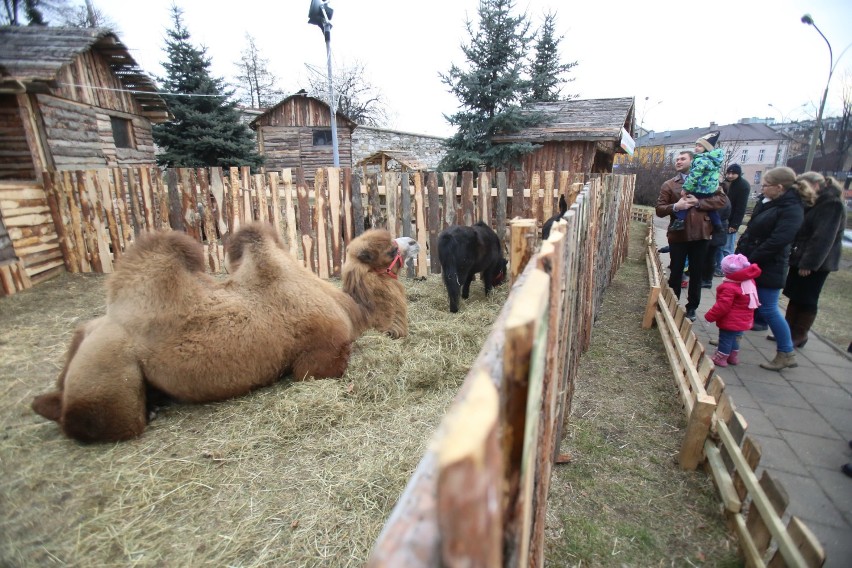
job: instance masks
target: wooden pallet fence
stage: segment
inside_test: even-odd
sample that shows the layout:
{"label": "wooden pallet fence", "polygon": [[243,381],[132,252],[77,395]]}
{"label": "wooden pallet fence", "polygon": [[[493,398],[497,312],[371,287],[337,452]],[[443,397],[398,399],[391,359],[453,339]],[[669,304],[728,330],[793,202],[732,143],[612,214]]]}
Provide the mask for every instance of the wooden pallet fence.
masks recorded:
{"label": "wooden pallet fence", "polygon": [[747,435],[747,423],[736,407],[721,378],[692,330],[692,323],[688,320],[676,297],[667,284],[657,251],[653,224],[649,218],[648,236],[646,240],[646,263],[650,286],[650,291],[642,326],[648,330],[655,321],[661,335],[687,417],[687,425],[679,457],[681,468],[694,469],[703,463],[712,476],[719,492],[729,523],[737,537],[746,567],[777,567],[786,566],[808,568],[822,566],[826,558],[822,546],[805,524],[792,515],[786,525],[783,521],[789,500],[782,485],[765,471],[759,481],[755,473],[762,454],[759,444]]}
{"label": "wooden pallet fence", "polygon": [[[461,565],[474,566],[542,566],[543,558],[546,499],[564,419],[570,409],[573,381],[591,324],[585,310],[586,298],[595,296],[594,259],[585,253],[594,234],[589,231],[593,209],[592,193],[601,192],[602,180],[595,180],[573,197],[568,213],[553,227],[549,240],[530,255],[523,247],[538,248],[535,239],[522,238],[513,253],[530,259],[518,272],[510,294],[457,396],[379,536],[367,565],[372,567]],[[622,201],[617,208],[602,214],[617,217],[602,224],[629,223],[629,201]],[[613,259],[624,258],[623,252],[594,247]],[[608,246],[626,246],[620,239],[604,239]]]}

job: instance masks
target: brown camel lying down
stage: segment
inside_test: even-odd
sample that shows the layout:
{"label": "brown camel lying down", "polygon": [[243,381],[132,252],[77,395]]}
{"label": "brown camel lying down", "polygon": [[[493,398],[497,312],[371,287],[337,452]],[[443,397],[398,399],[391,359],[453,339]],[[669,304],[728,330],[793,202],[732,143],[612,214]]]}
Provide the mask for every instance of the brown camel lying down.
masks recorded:
{"label": "brown camel lying down", "polygon": [[67,436],[83,441],[113,441],[138,437],[146,426],[146,390],[154,389],[178,401],[197,403],[225,400],[269,384],[290,372],[296,377],[341,377],[347,368],[353,342],[370,327],[396,338],[407,335],[407,306],[404,289],[390,268],[398,262],[398,248],[386,230],[368,231],[351,242],[343,269],[343,291],[314,275],[284,249],[272,226],[256,222],[237,231],[226,248],[230,276],[222,281],[205,274],[202,246],[182,232],[148,233],[127,250],[107,282],[107,314],[76,329],[55,391],[35,397],[32,406],[37,413],[59,423]]}

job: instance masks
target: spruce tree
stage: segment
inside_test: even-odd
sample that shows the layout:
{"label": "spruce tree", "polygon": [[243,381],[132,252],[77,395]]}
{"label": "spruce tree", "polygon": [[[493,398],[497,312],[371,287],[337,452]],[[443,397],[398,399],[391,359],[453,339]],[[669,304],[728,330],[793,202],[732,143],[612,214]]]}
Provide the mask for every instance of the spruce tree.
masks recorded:
{"label": "spruce tree", "polygon": [[[565,64],[560,63],[559,44],[564,36],[555,37],[556,13],[549,12],[545,15],[543,24],[537,35],[534,50],[534,57],[530,69],[532,87],[529,102],[555,102],[563,99],[561,95],[562,85],[573,80],[563,76],[578,64],[574,62]],[[566,97],[566,99],[575,98],[573,94]]]}
{"label": "spruce tree", "polygon": [[533,113],[521,113],[520,104],[529,98],[531,86],[525,68],[530,40],[529,23],[526,14],[512,15],[514,0],[481,0],[478,10],[479,21],[477,30],[469,19],[465,24],[471,43],[460,46],[467,60],[467,70],[453,64],[448,74],[440,74],[441,78],[460,102],[461,110],[446,118],[450,124],[457,127],[457,133],[445,142],[447,152],[440,166],[443,171],[478,170],[482,165],[486,168],[499,168],[516,164],[522,155],[536,148],[531,143],[493,144],[492,137],[497,134],[509,134],[540,121],[540,117]]}
{"label": "spruce tree", "polygon": [[174,28],[167,31],[166,48],[168,59],[163,65],[167,76],[161,80],[169,110],[174,118],[168,122],[155,125],[153,131],[154,141],[161,150],[157,157],[158,164],[173,167],[249,166],[258,167],[263,159],[257,154],[252,133],[240,119],[235,103],[228,100],[232,93],[225,90],[223,79],[212,77],[209,70],[210,60],[206,55],[206,49],[197,49],[190,42],[190,34],[183,24],[181,10],[173,5],[172,10]]}

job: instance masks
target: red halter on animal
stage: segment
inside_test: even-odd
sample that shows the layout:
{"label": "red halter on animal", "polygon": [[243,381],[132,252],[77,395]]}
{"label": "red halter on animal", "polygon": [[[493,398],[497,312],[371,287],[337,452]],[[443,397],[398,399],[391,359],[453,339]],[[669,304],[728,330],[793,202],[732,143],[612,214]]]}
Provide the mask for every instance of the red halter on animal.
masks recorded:
{"label": "red halter on animal", "polygon": [[384,270],[380,269],[375,269],[376,272],[380,274],[384,274],[398,280],[398,275],[393,270],[398,263],[401,269],[404,263],[397,247],[396,254],[390,265]]}

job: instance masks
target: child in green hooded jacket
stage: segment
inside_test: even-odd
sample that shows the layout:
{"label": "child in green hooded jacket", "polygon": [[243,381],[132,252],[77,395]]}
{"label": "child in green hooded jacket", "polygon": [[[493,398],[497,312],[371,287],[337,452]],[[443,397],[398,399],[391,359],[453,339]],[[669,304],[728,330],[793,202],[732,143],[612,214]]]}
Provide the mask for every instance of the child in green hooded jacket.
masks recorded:
{"label": "child in green hooded jacket", "polygon": [[[683,192],[688,195],[694,195],[700,199],[714,195],[719,187],[719,173],[725,154],[724,150],[715,148],[720,132],[715,130],[703,136],[696,141],[695,152],[690,170],[683,184]],[[668,231],[677,231],[685,229],[685,221],[688,209],[674,212],[675,219],[669,226]],[[721,219],[716,211],[709,211],[708,215],[714,230],[721,230]]]}

